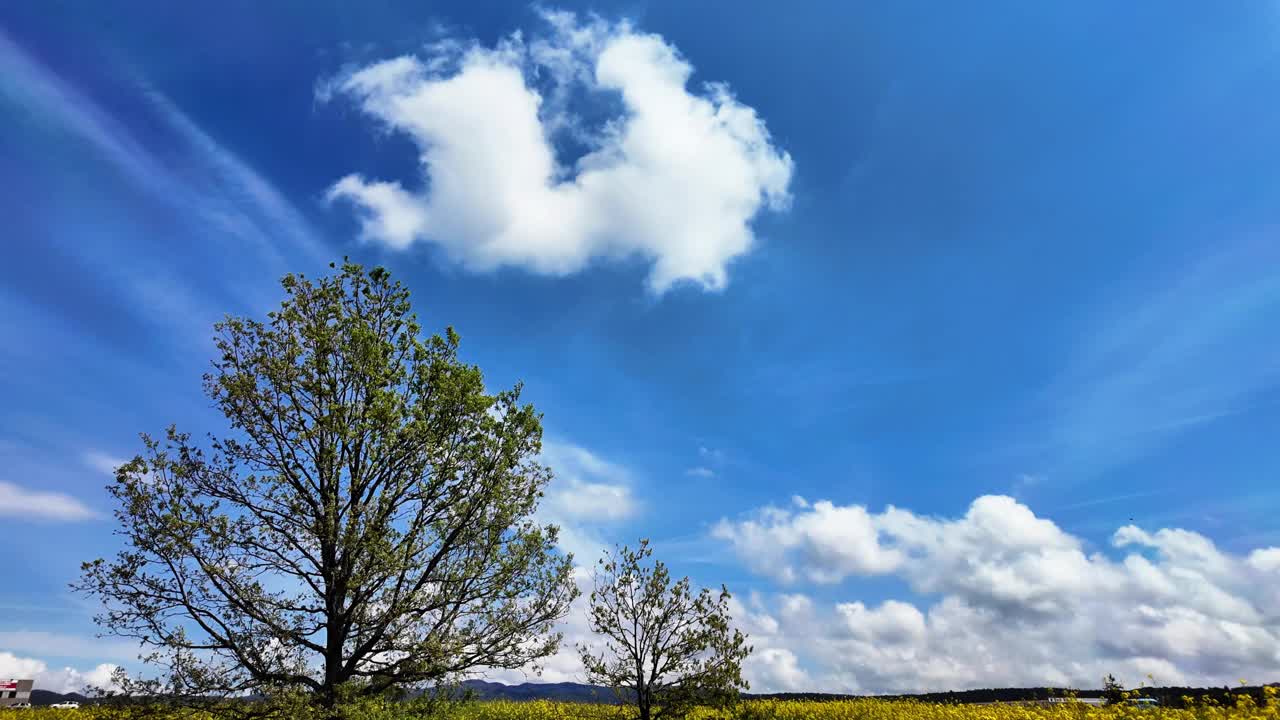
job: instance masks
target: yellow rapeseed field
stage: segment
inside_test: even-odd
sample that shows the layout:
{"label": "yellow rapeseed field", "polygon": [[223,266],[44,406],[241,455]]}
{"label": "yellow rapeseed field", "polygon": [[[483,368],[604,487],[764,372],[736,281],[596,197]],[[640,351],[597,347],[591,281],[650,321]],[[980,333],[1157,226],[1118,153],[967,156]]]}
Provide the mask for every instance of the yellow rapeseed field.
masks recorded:
{"label": "yellow rapeseed field", "polygon": [[[1184,709],[1138,707],[1130,705],[1103,707],[1074,702],[1051,705],[1022,704],[954,705],[870,699],[835,701],[802,701],[750,700],[726,709],[700,708],[691,713],[688,720],[1280,720],[1280,706],[1273,688],[1269,688],[1267,700],[1259,704],[1247,696],[1239,696],[1234,705],[1225,706],[1209,702],[1195,703]],[[439,706],[433,716],[442,720],[627,720],[635,716],[630,710],[615,706],[539,701],[480,701]],[[116,708],[87,706],[76,710],[35,709],[12,714],[11,720],[130,720],[138,712]],[[380,712],[360,713],[369,720],[406,720],[389,704]],[[185,720],[197,720],[202,713],[177,712]]]}
{"label": "yellow rapeseed field", "polygon": [[[919,702],[866,699],[841,701],[795,701],[751,700],[729,709],[698,709],[688,720],[1280,720],[1280,703],[1273,700],[1261,705],[1243,695],[1234,706],[1227,707],[1205,703],[1197,704],[1188,709],[1144,708],[1128,705],[1105,707],[1076,703],[1049,705],[1018,704],[978,705],[950,705]],[[634,715],[629,710],[611,706],[534,701],[530,702],[484,702],[450,708],[444,715],[449,720],[551,720],[557,718],[588,720],[626,720]]]}

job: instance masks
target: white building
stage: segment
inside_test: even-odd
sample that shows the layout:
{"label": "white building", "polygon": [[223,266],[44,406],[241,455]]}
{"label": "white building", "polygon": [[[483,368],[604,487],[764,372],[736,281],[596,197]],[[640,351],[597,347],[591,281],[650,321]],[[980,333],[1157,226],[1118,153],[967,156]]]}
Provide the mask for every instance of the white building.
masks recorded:
{"label": "white building", "polygon": [[0,707],[6,707],[22,703],[29,703],[34,680],[26,679],[8,679],[0,681]]}

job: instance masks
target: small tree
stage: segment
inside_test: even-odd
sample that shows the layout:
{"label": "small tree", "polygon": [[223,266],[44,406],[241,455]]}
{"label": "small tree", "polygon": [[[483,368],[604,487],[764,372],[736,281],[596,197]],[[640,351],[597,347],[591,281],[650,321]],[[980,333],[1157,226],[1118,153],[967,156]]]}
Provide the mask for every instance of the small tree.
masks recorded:
{"label": "small tree", "polygon": [[647,563],[653,553],[645,539],[635,551],[623,546],[599,561],[590,602],[590,628],[606,638],[605,652],[598,654],[586,645],[578,647],[590,683],[612,687],[622,700],[636,704],[640,720],[683,716],[694,704],[720,704],[735,699],[739,690],[749,687],[741,675],[741,663],[751,651],[742,632],[730,628],[729,593],[723,587],[717,595],[705,588],[694,594],[688,576],[673,583],[663,562]]}
{"label": "small tree", "polygon": [[306,699],[331,712],[345,699],[380,696],[391,690],[440,683],[479,668],[518,668],[555,652],[561,636],[550,632],[576,595],[570,558],[555,552],[557,529],[532,520],[550,471],[535,461],[541,446],[541,418],[530,405],[519,405],[519,388],[487,395],[479,369],[459,361],[454,330],[423,340],[405,289],[384,271],[345,263],[338,274],[315,282],[291,274],[282,281],[288,297],[266,322],[231,317],[216,326],[219,357],[205,378],[206,393],[227,419],[232,432],[201,447],[172,427],[163,441],[144,436],[145,452],[119,468],[109,491],[119,502],[115,515],[126,547],[112,560],[85,563],[78,589],[103,601],[107,610],[96,620],[112,634],[137,639],[167,676],[132,686],[133,691],[191,698],[254,693]]}
{"label": "small tree", "polygon": [[1120,703],[1124,701],[1126,697],[1126,691],[1118,680],[1113,675],[1109,674],[1104,678],[1103,697],[1107,705]]}

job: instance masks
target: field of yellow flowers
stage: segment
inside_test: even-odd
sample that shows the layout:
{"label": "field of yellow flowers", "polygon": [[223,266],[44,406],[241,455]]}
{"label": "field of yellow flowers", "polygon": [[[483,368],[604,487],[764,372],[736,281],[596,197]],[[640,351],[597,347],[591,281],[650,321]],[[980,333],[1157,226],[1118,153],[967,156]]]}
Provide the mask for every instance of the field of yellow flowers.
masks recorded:
{"label": "field of yellow flowers", "polygon": [[[1280,720],[1280,702],[1272,698],[1261,704],[1247,696],[1241,696],[1233,706],[1197,702],[1187,709],[1145,708],[1128,705],[1104,707],[1075,702],[1050,705],[1023,704],[955,705],[869,699],[833,701],[800,701],[750,700],[727,709],[698,709],[689,716],[689,720]],[[626,709],[610,706],[535,701],[531,702],[482,702],[449,708],[441,717],[452,720],[626,720],[632,716]]]}
{"label": "field of yellow flowers", "polygon": [[[1268,688],[1267,695],[1261,703],[1246,695],[1238,696],[1234,704],[1224,705],[1210,701],[1194,703],[1185,708],[1144,708],[1124,704],[1106,707],[1070,702],[1052,705],[1023,704],[953,705],[910,701],[867,699],[831,701],[751,700],[724,709],[702,708],[694,711],[687,720],[1280,720],[1280,705],[1273,688]],[[478,701],[437,706],[431,716],[443,720],[628,720],[634,716],[628,709],[616,706],[538,701]],[[76,710],[35,709],[12,714],[12,720],[129,720],[140,717],[135,709],[87,706]],[[411,720],[395,712],[394,706],[386,706],[382,711],[361,713],[361,720]],[[204,714],[175,711],[168,717],[183,716],[183,720],[198,720]]]}

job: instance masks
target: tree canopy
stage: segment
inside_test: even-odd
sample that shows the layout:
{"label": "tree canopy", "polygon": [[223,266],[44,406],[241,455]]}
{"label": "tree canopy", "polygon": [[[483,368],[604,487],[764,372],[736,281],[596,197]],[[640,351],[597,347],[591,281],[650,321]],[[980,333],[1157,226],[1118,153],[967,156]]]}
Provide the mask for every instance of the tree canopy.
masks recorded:
{"label": "tree canopy", "polygon": [[674,582],[662,561],[651,561],[652,552],[646,539],[635,550],[622,546],[599,561],[590,598],[590,627],[606,640],[603,652],[581,644],[579,651],[589,682],[614,688],[622,699],[637,705],[640,720],[682,716],[696,704],[721,704],[735,699],[748,685],[741,675],[741,662],[752,652],[742,632],[732,628],[728,605],[730,594],[723,586],[718,594],[706,588],[694,593],[688,576]]}
{"label": "tree canopy", "polygon": [[451,329],[423,340],[407,291],[385,271],[344,263],[334,274],[314,281],[298,274],[284,277],[285,300],[265,321],[230,316],[215,326],[218,355],[204,381],[205,392],[228,422],[229,432],[200,443],[172,426],[161,439],[143,435],[143,452],[119,469],[109,491],[119,503],[115,512],[124,548],[111,559],[86,562],[76,588],[105,602],[98,621],[109,633],[141,641],[149,661],[167,673],[147,690],[194,697],[299,690],[329,709],[343,698],[443,682],[480,668],[520,668],[556,652],[561,636],[552,631],[576,594],[569,557],[556,551],[557,528],[538,524],[533,515],[551,472],[536,461],[541,448],[541,416],[520,400],[520,387],[488,394],[480,370],[458,359],[459,336]]}

